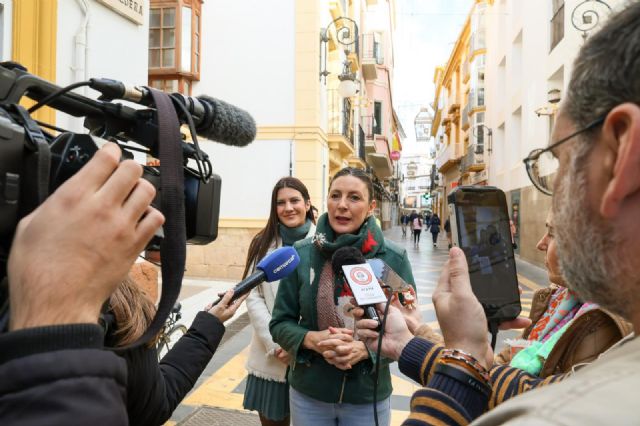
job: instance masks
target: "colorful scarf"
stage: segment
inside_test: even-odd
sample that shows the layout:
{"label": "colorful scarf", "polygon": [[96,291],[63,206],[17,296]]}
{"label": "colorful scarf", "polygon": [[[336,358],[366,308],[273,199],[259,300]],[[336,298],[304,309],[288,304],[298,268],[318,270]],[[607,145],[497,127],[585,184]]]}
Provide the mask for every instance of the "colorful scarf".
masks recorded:
{"label": "colorful scarf", "polygon": [[329,224],[327,213],[319,217],[313,241],[316,248],[313,252],[311,262],[312,275],[311,284],[317,286],[317,297],[316,304],[318,319],[318,330],[324,330],[330,326],[339,327],[344,327],[344,315],[336,309],[343,302],[351,296],[351,291],[343,280],[335,278],[331,265],[331,259],[334,252],[341,247],[351,246],[359,249],[367,259],[374,258],[379,251],[384,247],[384,237],[380,228],[376,223],[373,215],[367,219],[356,233],[337,236]]}
{"label": "colorful scarf", "polygon": [[555,291],[551,298],[548,308],[532,329],[527,339],[531,341],[531,345],[517,353],[511,360],[510,365],[536,375],[540,373],[545,362],[558,340],[570,326],[576,318],[591,310],[598,308],[596,304],[588,302],[582,303],[575,293],[563,287]]}
{"label": "colorful scarf", "polygon": [[297,241],[305,238],[311,226],[311,220],[307,218],[304,224],[294,228],[290,228],[280,223],[278,225],[279,234],[282,240],[283,246],[291,246]]}

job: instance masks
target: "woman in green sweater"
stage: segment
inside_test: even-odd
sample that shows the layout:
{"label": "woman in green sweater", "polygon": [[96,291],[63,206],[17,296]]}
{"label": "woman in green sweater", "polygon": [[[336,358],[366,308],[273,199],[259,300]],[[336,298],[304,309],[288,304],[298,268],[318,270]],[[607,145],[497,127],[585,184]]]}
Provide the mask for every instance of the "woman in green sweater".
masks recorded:
{"label": "woman in green sweater", "polygon": [[[406,251],[385,239],[372,214],[376,205],[371,178],[360,169],[344,168],[335,175],[330,185],[327,206],[328,212],[319,218],[315,236],[295,243],[301,259],[296,271],[282,281],[277,294],[270,324],[270,330],[274,341],[287,351],[291,357],[288,379],[290,384],[290,405],[292,424],[308,426],[341,425],[356,426],[373,424],[374,376],[375,354],[369,351],[364,343],[353,338],[354,320],[348,313],[351,292],[347,285],[335,278],[331,266],[332,255],[338,248],[349,246],[358,248],[367,259],[381,258],[407,282],[414,285],[413,275]],[[377,407],[380,425],[389,425],[390,418],[391,379],[387,359],[379,359],[381,366],[378,381]]]}

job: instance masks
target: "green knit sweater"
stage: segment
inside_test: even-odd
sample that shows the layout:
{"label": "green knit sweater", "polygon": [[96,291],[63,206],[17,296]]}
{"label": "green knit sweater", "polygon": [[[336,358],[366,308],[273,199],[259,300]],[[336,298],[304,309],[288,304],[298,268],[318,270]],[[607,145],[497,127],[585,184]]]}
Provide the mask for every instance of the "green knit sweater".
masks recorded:
{"label": "green knit sweater", "polygon": [[[320,254],[310,238],[298,242],[294,245],[300,256],[300,262],[295,272],[281,281],[277,294],[270,324],[270,330],[273,340],[293,356],[288,377],[290,385],[298,391],[312,398],[329,403],[345,403],[358,404],[371,403],[373,399],[374,374],[373,365],[375,354],[370,352],[370,358],[360,362],[348,371],[341,370],[326,362],[321,355],[303,347],[302,343],[307,331],[318,331],[316,306],[317,286],[311,276],[320,275],[320,270],[312,271],[311,266]],[[376,257],[383,260],[407,282],[415,287],[414,279],[406,251],[393,243],[385,240],[384,245],[378,252]],[[378,402],[390,396],[392,391],[390,372],[388,366],[389,360],[383,359],[381,363],[378,386]]]}

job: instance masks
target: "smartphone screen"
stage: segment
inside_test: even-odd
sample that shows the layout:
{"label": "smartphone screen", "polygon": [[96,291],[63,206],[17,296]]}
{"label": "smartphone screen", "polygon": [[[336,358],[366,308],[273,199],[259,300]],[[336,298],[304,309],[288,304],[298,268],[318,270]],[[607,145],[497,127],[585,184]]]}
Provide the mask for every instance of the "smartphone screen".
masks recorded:
{"label": "smartphone screen", "polygon": [[487,313],[504,320],[516,317],[520,311],[520,302],[516,268],[505,196],[500,189],[489,187],[459,187],[449,195],[451,221],[454,243],[464,251],[467,261],[473,290]]}

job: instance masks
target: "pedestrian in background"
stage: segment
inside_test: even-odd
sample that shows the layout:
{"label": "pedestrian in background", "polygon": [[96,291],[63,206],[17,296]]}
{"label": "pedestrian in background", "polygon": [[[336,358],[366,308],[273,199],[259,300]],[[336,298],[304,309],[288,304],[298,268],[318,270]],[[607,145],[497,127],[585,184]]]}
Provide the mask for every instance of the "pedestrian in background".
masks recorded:
{"label": "pedestrian in background", "polygon": [[294,245],[300,256],[300,262],[295,272],[283,279],[276,297],[270,328],[274,340],[289,352],[292,361],[289,372],[291,417],[293,425],[304,426],[342,425],[357,426],[369,426],[374,423],[372,405],[374,398],[374,365],[379,362],[377,409],[381,425],[390,425],[390,397],[392,390],[388,359],[375,360],[375,353],[368,351],[363,341],[353,340],[354,320],[349,310],[352,293],[344,281],[334,276],[331,260],[335,250],[344,247],[355,247],[367,259],[378,258],[384,261],[408,283],[415,283],[406,251],[385,239],[373,216],[376,202],[373,198],[373,185],[371,179],[363,170],[346,168],[336,173],[330,184],[326,213],[319,217],[315,237],[301,241]]}
{"label": "pedestrian in background", "polygon": [[412,221],[413,235],[413,241],[415,246],[419,246],[420,237],[422,230],[423,223],[422,219],[420,215],[416,214]]}
{"label": "pedestrian in background", "polygon": [[400,222],[402,230],[402,236],[406,238],[406,234],[407,226],[409,222],[409,216],[404,211],[400,219]]}
{"label": "pedestrian in background", "polygon": [[436,213],[434,213],[431,218],[430,225],[430,231],[432,235],[433,245],[435,248],[437,245],[438,234],[440,233],[440,227],[441,223],[440,219]]}
{"label": "pedestrian in background", "polygon": [[[258,411],[262,426],[289,426],[289,390],[286,378],[286,370],[290,360],[289,354],[274,342],[269,331],[269,326],[279,282],[264,283],[252,290],[247,301],[248,312],[253,330],[253,335],[246,364],[248,375],[243,404],[245,409]],[[270,252],[281,246],[290,246],[299,240],[312,236],[316,230],[308,190],[301,181],[293,177],[284,177],[277,182],[272,191],[271,199],[270,214],[267,224],[254,238],[250,244],[243,279],[255,270],[255,265]]]}

